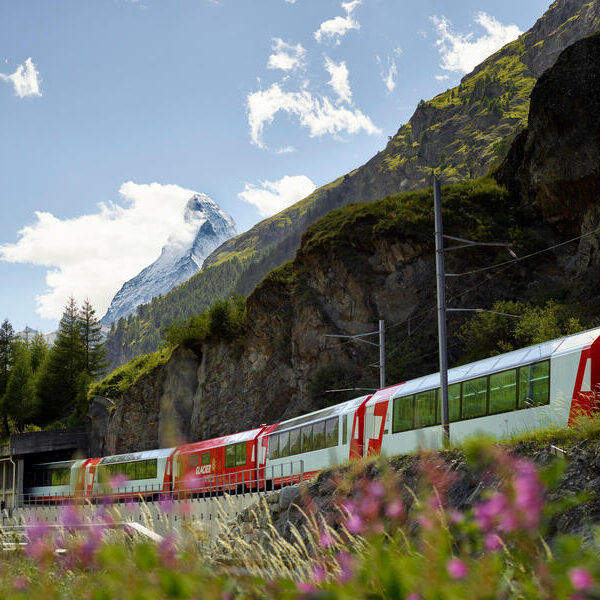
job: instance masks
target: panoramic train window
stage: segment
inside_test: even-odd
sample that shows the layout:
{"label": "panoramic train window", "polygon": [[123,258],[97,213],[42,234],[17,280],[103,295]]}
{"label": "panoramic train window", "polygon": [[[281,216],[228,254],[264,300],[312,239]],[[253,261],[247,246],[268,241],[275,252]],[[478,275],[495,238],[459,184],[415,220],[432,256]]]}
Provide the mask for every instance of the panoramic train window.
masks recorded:
{"label": "panoramic train window", "polygon": [[290,455],[299,454],[301,451],[301,432],[300,428],[295,428],[290,431]]}
{"label": "panoramic train window", "polygon": [[[457,383],[449,386],[448,389],[449,418],[450,422],[459,421],[461,417],[461,383]],[[441,414],[441,405],[440,407],[440,416]]]}
{"label": "panoramic train window", "polygon": [[326,421],[326,447],[333,447],[338,445],[339,433],[339,421],[337,417],[336,418],[330,419]]}
{"label": "panoramic train window", "polygon": [[302,452],[309,452],[313,450],[313,429],[311,424],[306,426],[302,427],[302,442],[301,444]]}
{"label": "panoramic train window", "polygon": [[435,389],[415,394],[415,428],[432,426],[438,422],[437,397],[437,390]]}
{"label": "panoramic train window", "polygon": [[349,415],[344,415],[340,418],[342,418],[342,444],[345,445],[347,444],[347,439],[348,425]]}
{"label": "panoramic train window", "polygon": [[201,455],[201,465],[208,465],[211,463],[210,452],[206,452]]}
{"label": "panoramic train window", "polygon": [[242,442],[235,445],[236,451],[236,466],[242,466],[246,465],[247,459],[247,453],[246,442]]}
{"label": "panoramic train window", "polygon": [[485,376],[463,382],[462,389],[462,419],[468,419],[486,415],[487,393],[487,378]]}
{"label": "panoramic train window", "polygon": [[290,453],[289,450],[289,431],[280,434],[279,447],[279,457],[281,458],[288,457]]}
{"label": "panoramic train window", "polygon": [[115,476],[124,475],[130,480],[152,479],[157,477],[157,459],[148,459],[150,460],[135,461],[119,463],[103,464],[98,467],[98,479],[107,480]]}
{"label": "panoramic train window", "polygon": [[199,456],[196,454],[191,454],[193,455],[189,455],[189,465],[190,467],[194,467],[198,466]]}
{"label": "panoramic train window", "polygon": [[279,435],[275,434],[271,434],[269,437],[268,454],[268,459],[274,459],[279,458]]}
{"label": "panoramic train window", "polygon": [[516,408],[517,388],[517,369],[507,371],[490,375],[489,380],[489,413],[492,414],[513,410]]}
{"label": "panoramic train window", "polygon": [[519,369],[519,408],[525,408],[547,404],[549,404],[549,361],[546,361],[527,366]]}
{"label": "panoramic train window", "polygon": [[325,442],[325,422],[321,421],[313,425],[313,450],[318,450],[322,449],[326,447]]}
{"label": "panoramic train window", "polygon": [[413,428],[413,396],[406,397],[394,398],[392,432],[396,433],[409,430]]}
{"label": "panoramic train window", "polygon": [[70,469],[66,468],[61,469],[53,469],[51,472],[51,485],[55,486],[64,485],[70,485]]}

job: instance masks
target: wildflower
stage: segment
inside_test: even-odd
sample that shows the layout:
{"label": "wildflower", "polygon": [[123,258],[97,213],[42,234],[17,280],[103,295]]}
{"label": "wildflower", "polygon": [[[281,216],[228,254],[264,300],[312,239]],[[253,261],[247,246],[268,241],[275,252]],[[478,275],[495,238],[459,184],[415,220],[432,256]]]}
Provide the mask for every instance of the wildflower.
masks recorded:
{"label": "wildflower", "polygon": [[411,592],[406,598],[406,600],[422,600],[420,595],[419,594],[415,592]]}
{"label": "wildflower", "polygon": [[16,576],[13,582],[13,588],[17,591],[22,591],[28,588],[30,582],[24,577],[22,576]]}
{"label": "wildflower", "polygon": [[60,519],[60,523],[66,528],[76,528],[82,524],[82,520],[80,516],[79,511],[75,505],[69,504],[63,507],[61,511]]}
{"label": "wildflower", "polygon": [[363,521],[360,516],[355,514],[351,514],[346,522],[346,527],[349,532],[353,534],[358,534],[362,532],[364,527]]}
{"label": "wildflower", "polygon": [[459,511],[455,509],[451,509],[448,514],[449,514],[449,518],[451,523],[455,524],[462,523],[464,520],[464,514]]}
{"label": "wildflower", "polygon": [[543,505],[543,487],[540,481],[535,465],[528,461],[522,460],[517,462],[515,469],[517,473],[513,480],[513,485],[515,492],[515,507],[520,513],[524,522],[524,526],[530,530],[537,528]]}
{"label": "wildflower", "polygon": [[569,573],[569,577],[573,586],[577,590],[583,590],[590,587],[593,583],[593,578],[590,573],[586,570],[582,568],[576,568],[570,569]]}
{"label": "wildflower", "polygon": [[297,582],[297,586],[300,591],[304,593],[309,593],[315,590],[314,586],[311,585],[306,583],[299,582],[298,584]]}
{"label": "wildflower", "polygon": [[369,498],[365,498],[359,505],[359,510],[362,515],[365,519],[370,520],[376,517],[379,512],[379,504],[376,500]]}
{"label": "wildflower", "polygon": [[34,540],[45,537],[50,529],[47,524],[43,522],[36,519],[32,519],[27,522],[26,527],[26,531],[27,535],[30,540]]}
{"label": "wildflower", "polygon": [[166,566],[171,567],[175,566],[176,548],[175,541],[172,536],[165,536],[159,544],[159,552],[162,563]]}
{"label": "wildflower", "polygon": [[432,520],[427,515],[423,514],[422,514],[418,516],[417,521],[425,530],[431,530],[434,528],[434,524]]}
{"label": "wildflower", "polygon": [[467,568],[465,563],[461,560],[455,557],[447,562],[446,566],[448,573],[452,579],[463,579],[467,574]]}
{"label": "wildflower", "polygon": [[385,494],[385,489],[381,482],[375,480],[370,483],[368,487],[368,494],[374,498],[378,499],[382,498]]}
{"label": "wildflower", "polygon": [[401,500],[394,500],[386,505],[385,513],[388,518],[398,518],[402,516],[404,512],[403,504],[402,504]]}
{"label": "wildflower", "polygon": [[321,564],[317,564],[313,567],[312,574],[312,578],[315,583],[320,583],[324,581],[326,577],[326,572],[325,567]]}
{"label": "wildflower", "polygon": [[114,490],[125,486],[129,479],[126,475],[122,474],[117,474],[109,479],[109,483],[110,487]]}
{"label": "wildflower", "polygon": [[319,539],[319,542],[322,547],[326,548],[330,547],[334,545],[334,540],[330,533],[328,532],[322,532]]}
{"label": "wildflower", "polygon": [[349,553],[345,552],[340,552],[337,556],[337,560],[339,567],[340,565],[341,572],[338,578],[338,583],[344,584],[351,580],[353,576],[354,572],[355,564],[355,560]]}
{"label": "wildflower", "polygon": [[177,507],[179,514],[183,517],[191,516],[193,507],[191,502],[187,501],[183,501],[178,503]]}
{"label": "wildflower", "polygon": [[500,538],[497,534],[492,533],[488,533],[485,537],[485,545],[486,549],[493,552],[499,550],[502,546],[502,542]]}
{"label": "wildflower", "polygon": [[174,504],[172,496],[165,495],[160,498],[159,502],[160,510],[165,514],[171,513],[174,507]]}

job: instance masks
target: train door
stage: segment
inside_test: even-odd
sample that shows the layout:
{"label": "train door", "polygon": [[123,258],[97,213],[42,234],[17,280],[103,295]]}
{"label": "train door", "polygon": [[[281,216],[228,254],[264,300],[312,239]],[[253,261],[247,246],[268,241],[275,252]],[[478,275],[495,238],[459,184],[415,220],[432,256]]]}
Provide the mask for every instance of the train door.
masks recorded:
{"label": "train door", "polygon": [[377,402],[367,406],[365,412],[364,435],[364,456],[379,454],[381,451],[383,432],[387,411],[388,401]]}

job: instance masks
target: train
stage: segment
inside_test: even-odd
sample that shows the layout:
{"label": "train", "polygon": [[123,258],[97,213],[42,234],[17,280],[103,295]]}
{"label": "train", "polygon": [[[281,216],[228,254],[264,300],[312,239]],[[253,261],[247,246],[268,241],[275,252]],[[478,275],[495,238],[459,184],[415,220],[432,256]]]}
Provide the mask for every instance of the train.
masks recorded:
{"label": "train", "polygon": [[[188,496],[262,490],[310,478],[323,469],[355,459],[378,454],[394,455],[413,452],[421,448],[437,449],[442,446],[440,393],[440,374],[436,373],[390,386],[345,402],[280,422],[229,435],[168,448],[117,455],[34,465],[25,475],[25,502],[56,502],[78,498],[94,501],[98,499],[157,498],[165,495]],[[479,432],[500,439],[524,432],[550,427],[566,427],[574,424],[580,415],[590,415],[597,410],[600,386],[600,327],[456,367],[448,371],[448,389],[451,442],[457,443]]]}

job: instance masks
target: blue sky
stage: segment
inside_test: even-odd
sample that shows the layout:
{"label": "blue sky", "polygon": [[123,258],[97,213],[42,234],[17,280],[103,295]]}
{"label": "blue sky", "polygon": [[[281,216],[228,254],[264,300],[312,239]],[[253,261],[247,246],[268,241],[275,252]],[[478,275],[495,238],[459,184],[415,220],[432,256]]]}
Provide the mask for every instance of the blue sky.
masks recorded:
{"label": "blue sky", "polygon": [[0,223],[0,319],[8,317],[18,330],[27,325],[46,331],[55,328],[67,296],[89,297],[101,316],[120,285],[156,258],[168,236],[177,232],[185,199],[194,191],[206,193],[232,215],[240,232],[324,184],[368,161],[411,115],[418,102],[457,84],[462,76],[495,48],[532,26],[548,7],[550,0],[420,0],[254,0],[6,0],[0,4],[0,195],[3,217]]}

